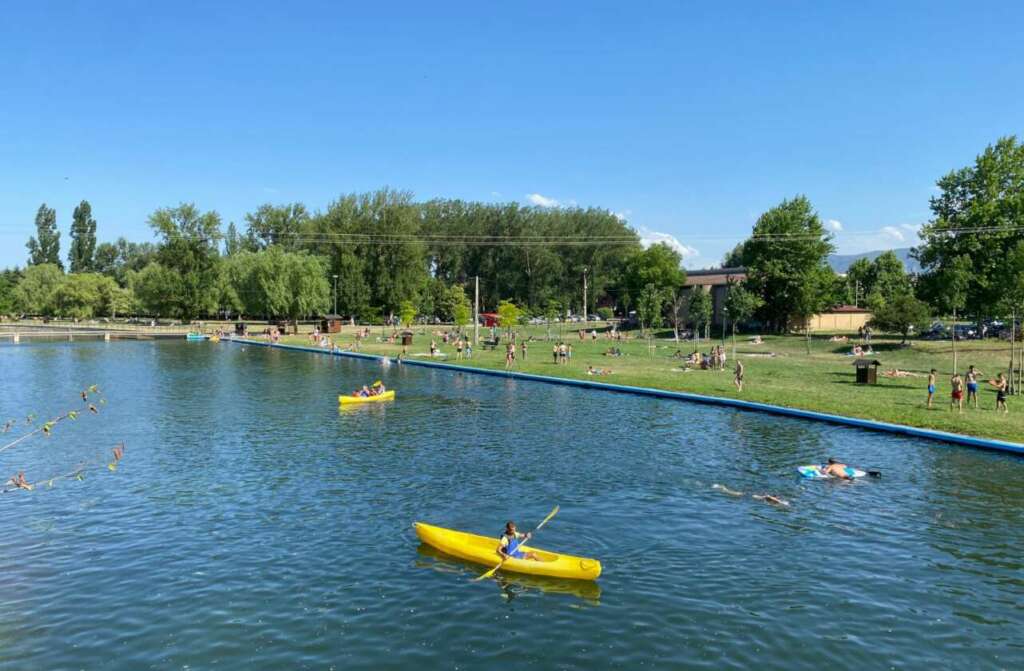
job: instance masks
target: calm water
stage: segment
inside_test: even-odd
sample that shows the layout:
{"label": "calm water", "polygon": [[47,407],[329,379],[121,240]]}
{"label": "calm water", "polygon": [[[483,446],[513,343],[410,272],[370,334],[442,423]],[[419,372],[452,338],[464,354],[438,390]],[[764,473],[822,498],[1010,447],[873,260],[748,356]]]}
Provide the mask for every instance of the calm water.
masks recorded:
{"label": "calm water", "polygon": [[[101,384],[110,400],[102,415],[61,426],[56,438],[0,454],[3,479],[20,467],[41,478],[123,440],[129,448],[120,471],[0,499],[0,668],[331,669],[621,668],[723,669],[1024,668],[1024,461],[1017,458],[770,416],[545,385],[398,367],[229,344],[83,343],[0,346],[0,417],[64,410],[87,383]],[[538,545],[603,559],[605,572],[597,586],[535,579],[471,582],[481,570],[421,549],[410,526],[416,519],[497,536],[507,517],[531,527],[558,502],[562,511],[539,535]],[[845,483],[800,481],[792,468],[832,454],[884,472],[884,478]],[[398,403],[338,412],[335,394],[380,377],[400,391]],[[748,493],[770,491],[793,501],[788,510],[720,493],[714,482]]]}

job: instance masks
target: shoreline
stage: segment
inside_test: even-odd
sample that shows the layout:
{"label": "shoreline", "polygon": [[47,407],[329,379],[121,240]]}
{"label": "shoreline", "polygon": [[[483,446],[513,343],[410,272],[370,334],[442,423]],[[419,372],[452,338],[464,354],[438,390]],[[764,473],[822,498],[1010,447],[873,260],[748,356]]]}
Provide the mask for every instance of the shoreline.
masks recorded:
{"label": "shoreline", "polygon": [[[654,388],[544,375],[406,358],[401,365],[413,365],[465,373],[470,373],[591,389],[727,407],[834,424],[970,447],[1024,456],[1024,444],[978,437],[875,420],[871,420],[739,399]],[[375,361],[387,359],[396,364],[396,358],[385,355],[346,351],[334,351],[300,345],[278,344],[251,339],[227,338],[230,342],[302,352]]]}

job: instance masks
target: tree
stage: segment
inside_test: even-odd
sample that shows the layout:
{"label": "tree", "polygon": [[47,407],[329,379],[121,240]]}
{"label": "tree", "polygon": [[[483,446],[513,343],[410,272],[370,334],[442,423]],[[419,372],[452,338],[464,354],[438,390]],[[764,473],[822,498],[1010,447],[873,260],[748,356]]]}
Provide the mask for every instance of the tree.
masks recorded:
{"label": "tree", "polygon": [[173,208],[160,208],[149,217],[149,224],[162,239],[156,254],[156,259],[160,265],[176,274],[178,278],[166,287],[167,293],[160,301],[168,312],[164,314],[184,319],[191,319],[216,311],[218,295],[217,288],[219,255],[218,248],[220,237],[220,216],[215,212],[202,213],[194,204],[185,203]]}
{"label": "tree", "polygon": [[506,332],[511,333],[512,329],[518,324],[519,320],[523,313],[521,309],[514,303],[508,300],[501,300],[497,309],[498,319],[498,325],[502,328],[506,329]]}
{"label": "tree", "polygon": [[75,319],[89,319],[99,314],[103,307],[103,294],[101,288],[102,280],[113,281],[99,274],[91,273],[73,273],[63,277],[62,281],[55,291],[54,300],[58,314]]}
{"label": "tree", "polygon": [[[1017,337],[1017,318],[1024,310],[1024,240],[1013,248],[1007,260],[1007,274],[1008,284],[1004,293],[1003,314],[1010,314],[1010,360],[1008,370],[1008,379],[1015,394],[1019,393],[1024,379],[1024,349],[1020,351],[1021,359],[1020,364],[1015,364],[1017,349],[1016,343]],[[1015,375],[1015,366],[1019,372]]]}
{"label": "tree", "polygon": [[870,281],[865,293],[868,307],[875,311],[879,309],[885,304],[912,292],[913,288],[909,276],[905,271],[903,263],[892,251],[887,251],[876,258],[871,265]]}
{"label": "tree", "polygon": [[863,257],[854,261],[847,270],[846,277],[849,298],[848,303],[860,307],[864,302],[874,284],[874,267],[870,259]]}
{"label": "tree", "polygon": [[869,325],[882,331],[899,333],[902,337],[902,344],[906,343],[907,337],[912,330],[922,331],[928,326],[931,316],[930,308],[927,304],[907,292],[896,296],[889,300],[882,303],[874,312]]}
{"label": "tree", "polygon": [[636,300],[636,311],[641,324],[641,330],[645,332],[648,327],[653,328],[662,325],[662,312],[664,300],[664,292],[654,283],[650,281],[639,293]]}
{"label": "tree", "polygon": [[22,277],[22,271],[16,269],[6,269],[0,272],[0,317],[13,314],[16,308],[15,293],[15,289]]}
{"label": "tree", "polygon": [[402,325],[406,328],[410,328],[416,316],[416,310],[415,306],[411,300],[406,300],[401,303],[399,311],[399,315]]}
{"label": "tree", "polygon": [[736,332],[739,324],[750,319],[761,306],[761,299],[755,294],[745,289],[741,284],[730,281],[727,290],[724,302],[724,309],[731,326],[733,349],[732,356],[736,358]]}
{"label": "tree", "polygon": [[309,213],[301,202],[277,206],[268,203],[261,206],[254,212],[245,215],[250,243],[254,249],[263,249],[273,245],[281,245],[288,251],[297,251],[302,245],[301,237],[310,219]]}
{"label": "tree", "polygon": [[178,308],[177,296],[181,295],[184,290],[180,285],[181,277],[177,272],[153,260],[141,270],[130,272],[127,278],[128,285],[138,299],[140,306],[144,312],[152,316],[165,315],[173,315]]}
{"label": "tree", "polygon": [[94,259],[97,245],[96,232],[96,221],[92,218],[91,206],[88,201],[82,200],[74,210],[70,234],[71,240],[68,258],[70,273],[91,272],[94,268]]}
{"label": "tree", "polygon": [[30,238],[26,246],[30,254],[29,265],[52,264],[63,272],[63,265],[60,259],[59,246],[60,233],[57,228],[55,210],[47,207],[44,202],[36,213],[35,223],[37,235]]}
{"label": "tree", "polygon": [[755,224],[752,237],[742,244],[742,261],[748,273],[745,287],[759,296],[763,302],[760,312],[765,323],[778,332],[785,331],[794,321],[806,327],[808,317],[821,309],[834,284],[834,276],[827,264],[827,256],[834,251],[831,239],[809,201],[804,195],[783,202],[761,215]]}
{"label": "tree", "polygon": [[450,288],[450,293],[453,304],[452,314],[454,323],[460,330],[471,322],[472,314],[472,307],[463,287],[459,285],[455,285]]}
{"label": "tree", "polygon": [[689,318],[694,330],[694,338],[695,344],[699,342],[700,333],[710,325],[713,309],[713,304],[710,294],[701,287],[693,287],[690,292],[689,298],[688,309]]}
{"label": "tree", "polygon": [[229,222],[225,237],[225,256],[233,256],[239,252],[253,247],[251,240],[244,237],[239,233],[234,222]]}
{"label": "tree", "polygon": [[55,264],[44,263],[30,266],[25,269],[21,279],[13,291],[14,304],[21,312],[33,315],[54,315],[56,306],[56,293],[64,278],[62,270]]}
{"label": "tree", "polygon": [[[990,314],[997,309],[1003,297],[1006,275],[1004,260],[1013,248],[1024,239],[1024,146],[1013,136],[1001,138],[976,158],[974,165],[949,172],[936,183],[941,192],[930,200],[933,219],[920,230],[922,244],[915,253],[927,275],[939,277],[960,258],[966,258],[970,270],[965,287],[965,302],[978,315]],[[940,302],[944,299],[940,296],[930,296]]]}
{"label": "tree", "polygon": [[638,301],[640,294],[644,292],[648,285],[653,285],[659,295],[659,305],[663,304],[665,297],[676,293],[686,282],[686,273],[681,267],[681,255],[665,243],[657,243],[632,256],[627,263],[625,269],[625,287],[628,301]]}
{"label": "tree", "polygon": [[956,344],[957,339],[956,332],[957,311],[962,311],[966,304],[971,280],[971,259],[964,254],[953,259],[950,264],[944,267],[939,275],[941,296],[946,308],[952,312],[952,334],[953,368],[954,373],[958,370],[958,354]]}

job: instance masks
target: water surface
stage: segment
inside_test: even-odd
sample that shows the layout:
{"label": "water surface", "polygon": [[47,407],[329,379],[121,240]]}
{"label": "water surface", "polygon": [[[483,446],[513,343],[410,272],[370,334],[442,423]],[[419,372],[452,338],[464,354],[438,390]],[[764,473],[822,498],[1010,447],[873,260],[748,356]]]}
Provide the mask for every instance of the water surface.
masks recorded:
{"label": "water surface", "polygon": [[[372,363],[226,343],[82,342],[0,346],[0,417],[55,413],[74,406],[80,388],[96,382],[109,398],[100,415],[60,426],[56,437],[0,453],[3,476],[24,467],[30,479],[57,473],[124,440],[128,449],[120,470],[45,490],[0,496],[0,666],[8,668],[148,668],[348,669],[565,668],[790,669],[1024,668],[1023,462],[1019,458],[762,414],[550,385]],[[480,569],[420,547],[410,525],[418,520],[496,536],[507,518],[529,528],[558,503],[562,510],[537,538],[537,545],[602,559],[605,573],[596,585],[526,578],[471,582]],[[829,455],[883,471],[883,478],[846,483],[801,481],[792,468]],[[336,394],[380,377],[399,392],[399,402],[337,411]],[[759,492],[777,493],[793,505],[777,509],[749,497]],[[734,498],[711,487],[717,483],[749,495]]]}

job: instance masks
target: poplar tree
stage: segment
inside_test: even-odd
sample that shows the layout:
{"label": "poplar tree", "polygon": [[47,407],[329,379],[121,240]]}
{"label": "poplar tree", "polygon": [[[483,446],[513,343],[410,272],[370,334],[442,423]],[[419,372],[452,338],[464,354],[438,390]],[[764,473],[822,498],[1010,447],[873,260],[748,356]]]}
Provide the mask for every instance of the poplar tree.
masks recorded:
{"label": "poplar tree", "polygon": [[70,232],[71,242],[68,258],[70,273],[90,272],[95,269],[95,255],[97,243],[96,234],[96,222],[91,213],[91,206],[88,201],[84,200],[75,208]]}
{"label": "poplar tree", "polygon": [[63,271],[63,265],[60,259],[59,246],[59,240],[60,234],[57,228],[55,209],[47,207],[44,202],[36,213],[35,224],[37,231],[37,235],[30,238],[26,246],[30,254],[29,265],[38,265],[46,263],[53,264]]}

